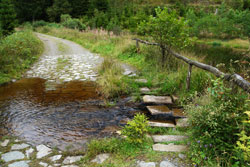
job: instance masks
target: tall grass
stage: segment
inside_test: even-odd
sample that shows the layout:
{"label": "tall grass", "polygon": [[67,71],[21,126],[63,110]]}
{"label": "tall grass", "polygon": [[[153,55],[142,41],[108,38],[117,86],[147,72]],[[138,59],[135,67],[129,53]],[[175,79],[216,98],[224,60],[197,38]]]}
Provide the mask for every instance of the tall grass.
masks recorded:
{"label": "tall grass", "polygon": [[2,39],[0,43],[0,84],[10,81],[11,78],[16,78],[20,77],[22,73],[25,69],[29,68],[32,63],[37,60],[38,56],[42,53],[43,49],[43,45],[41,41],[31,32],[27,31],[23,31],[21,32],[17,32],[13,34]]}

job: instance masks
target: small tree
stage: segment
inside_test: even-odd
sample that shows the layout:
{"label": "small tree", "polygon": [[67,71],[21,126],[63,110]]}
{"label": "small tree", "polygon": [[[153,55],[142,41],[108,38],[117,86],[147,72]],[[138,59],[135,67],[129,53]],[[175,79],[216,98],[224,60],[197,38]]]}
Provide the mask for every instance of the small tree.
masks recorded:
{"label": "small tree", "polygon": [[168,55],[169,55],[169,50],[172,49],[181,49],[189,45],[189,32],[188,28],[187,23],[184,19],[179,17],[176,12],[175,10],[169,11],[168,8],[160,9],[161,8],[157,8],[155,9],[156,13],[156,17],[155,17],[151,15],[148,21],[149,22],[144,21],[140,23],[139,27],[139,31],[142,32],[147,35],[152,36],[155,41],[155,42],[159,43],[162,51],[162,63],[164,64]]}
{"label": "small tree", "polygon": [[1,0],[0,3],[0,25],[2,30],[2,34],[4,35],[8,35],[14,32],[14,30],[16,23],[16,16],[13,4],[12,5],[11,0]]}

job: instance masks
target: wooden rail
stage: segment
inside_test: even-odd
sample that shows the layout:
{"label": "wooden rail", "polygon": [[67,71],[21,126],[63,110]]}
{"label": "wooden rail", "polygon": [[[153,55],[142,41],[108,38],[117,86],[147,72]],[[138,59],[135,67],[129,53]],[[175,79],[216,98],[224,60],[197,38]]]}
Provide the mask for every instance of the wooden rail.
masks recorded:
{"label": "wooden rail", "polygon": [[[195,66],[199,68],[207,71],[212,73],[213,74],[217,77],[222,77],[223,79],[233,83],[240,87],[245,91],[249,93],[250,93],[250,83],[239,75],[237,74],[227,74],[222,72],[218,69],[212,66],[195,61],[187,58],[167,48],[165,48],[168,52],[177,58],[183,61],[188,64],[189,64],[189,69],[187,79],[187,89],[190,89],[190,85],[192,69],[192,66]],[[147,45],[152,45],[159,46],[161,45],[157,43],[153,43],[136,38],[132,39],[137,41],[136,42],[139,50],[139,43],[143,43]]]}

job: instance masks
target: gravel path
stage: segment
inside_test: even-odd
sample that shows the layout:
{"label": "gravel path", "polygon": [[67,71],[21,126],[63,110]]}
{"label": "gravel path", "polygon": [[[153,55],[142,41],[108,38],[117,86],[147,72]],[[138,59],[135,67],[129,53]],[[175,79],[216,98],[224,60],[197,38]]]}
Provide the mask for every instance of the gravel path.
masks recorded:
{"label": "gravel path", "polygon": [[58,83],[67,82],[74,80],[78,80],[83,81],[88,80],[95,81],[97,76],[96,67],[101,64],[103,60],[101,57],[95,54],[91,53],[87,50],[83,48],[79,45],[70,41],[54,37],[47,35],[37,33],[37,36],[44,42],[45,48],[45,52],[26,74],[25,76],[28,78],[38,77],[41,78],[46,79],[50,82],[54,82]]}

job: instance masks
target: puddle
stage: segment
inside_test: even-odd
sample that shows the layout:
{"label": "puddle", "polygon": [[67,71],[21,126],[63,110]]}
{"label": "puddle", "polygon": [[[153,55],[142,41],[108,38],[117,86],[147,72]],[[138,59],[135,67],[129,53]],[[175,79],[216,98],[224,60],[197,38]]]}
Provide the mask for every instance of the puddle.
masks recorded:
{"label": "puddle", "polygon": [[134,111],[131,107],[124,105],[125,102],[110,108],[103,106],[103,101],[96,91],[96,86],[94,82],[83,82],[73,81],[59,85],[45,82],[46,80],[38,78],[33,78],[31,79],[23,79],[14,83],[12,83],[0,87],[0,136],[7,135],[12,135],[24,140],[33,145],[44,144],[61,149],[64,149],[70,145],[76,146],[76,148],[85,144],[89,139],[94,138],[110,136],[117,130],[127,122],[125,121],[134,116],[130,111]]}

